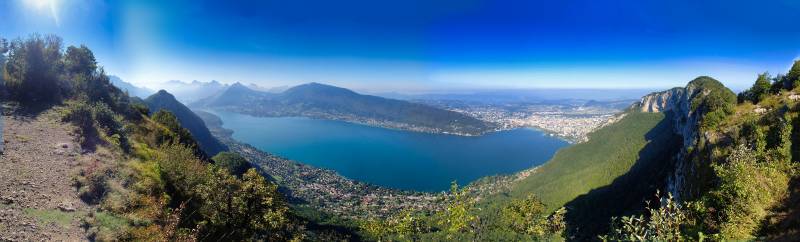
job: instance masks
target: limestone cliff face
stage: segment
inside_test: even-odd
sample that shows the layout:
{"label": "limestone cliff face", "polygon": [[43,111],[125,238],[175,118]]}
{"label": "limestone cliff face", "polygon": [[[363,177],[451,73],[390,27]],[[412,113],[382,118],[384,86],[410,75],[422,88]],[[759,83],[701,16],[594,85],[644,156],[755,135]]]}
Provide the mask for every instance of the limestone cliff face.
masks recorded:
{"label": "limestone cliff face", "polygon": [[702,113],[697,113],[692,110],[692,101],[700,95],[707,95],[708,91],[698,87],[692,83],[684,87],[677,87],[664,91],[652,93],[642,97],[639,103],[634,106],[634,109],[643,112],[662,112],[667,114],[667,118],[671,119],[673,123],[673,131],[683,138],[683,146],[679,154],[674,157],[675,162],[674,169],[667,182],[666,190],[674,195],[676,199],[680,200],[683,196],[688,195],[686,191],[689,190],[686,179],[687,175],[693,173],[688,157],[692,149],[696,144],[699,137],[698,128]]}

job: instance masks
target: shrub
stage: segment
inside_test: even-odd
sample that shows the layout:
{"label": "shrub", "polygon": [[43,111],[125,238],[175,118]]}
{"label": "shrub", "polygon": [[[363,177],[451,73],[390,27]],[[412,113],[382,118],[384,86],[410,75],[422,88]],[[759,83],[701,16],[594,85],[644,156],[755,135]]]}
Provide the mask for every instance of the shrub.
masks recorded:
{"label": "shrub", "polygon": [[547,231],[547,217],[545,213],[545,205],[538,200],[533,195],[529,195],[526,199],[512,201],[510,205],[504,208],[502,212],[505,221],[511,229],[519,233],[527,234],[537,236],[542,236],[549,231]]}
{"label": "shrub", "polygon": [[76,184],[78,187],[79,197],[85,202],[91,204],[99,204],[105,197],[110,188],[108,181],[112,171],[106,167],[101,167],[102,164],[95,162],[81,170],[80,176],[77,180]]}
{"label": "shrub", "polygon": [[692,223],[688,211],[675,201],[670,193],[666,198],[661,198],[657,192],[656,196],[661,203],[659,207],[655,209],[651,208],[647,210],[648,216],[642,214],[617,218],[612,218],[610,233],[599,238],[605,241],[679,241],[684,240],[686,235],[682,233],[682,227]]}
{"label": "shrub", "polygon": [[76,126],[77,130],[80,135],[80,142],[84,147],[90,139],[95,136],[96,131],[94,127],[93,112],[92,107],[88,104],[81,101],[75,102],[69,102],[62,114],[62,122],[69,122]]}
{"label": "shrub", "polygon": [[706,207],[714,208],[719,219],[719,232],[722,237],[727,239],[742,240],[752,239],[762,220],[766,217],[768,210],[778,202],[786,192],[789,180],[788,175],[784,172],[787,168],[787,162],[776,161],[768,162],[759,162],[757,154],[745,146],[737,146],[727,158],[727,163],[714,165],[714,170],[719,180],[720,185],[705,198]]}

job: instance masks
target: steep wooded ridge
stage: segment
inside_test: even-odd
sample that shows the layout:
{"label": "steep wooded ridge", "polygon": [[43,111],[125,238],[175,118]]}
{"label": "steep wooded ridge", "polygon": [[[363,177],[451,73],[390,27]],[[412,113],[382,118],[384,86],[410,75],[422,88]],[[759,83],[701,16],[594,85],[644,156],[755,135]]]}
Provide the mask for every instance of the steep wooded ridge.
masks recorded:
{"label": "steep wooded ridge", "polygon": [[202,119],[181,103],[172,95],[164,90],[161,90],[156,93],[146,98],[144,101],[152,112],[156,112],[160,110],[166,110],[174,114],[180,123],[182,127],[188,129],[192,136],[198,143],[201,149],[206,152],[209,156],[213,156],[220,152],[227,150],[227,147],[214,137],[211,134]]}
{"label": "steep wooded ridge", "polygon": [[463,135],[478,135],[493,130],[492,125],[464,114],[420,104],[368,95],[362,95],[347,89],[316,83],[305,84],[293,87],[281,93],[269,93],[253,90],[238,83],[230,86],[223,92],[190,105],[197,108],[210,108],[243,113],[258,116],[276,117],[287,116],[298,116],[345,121],[390,128],[424,132],[443,133],[449,133]]}

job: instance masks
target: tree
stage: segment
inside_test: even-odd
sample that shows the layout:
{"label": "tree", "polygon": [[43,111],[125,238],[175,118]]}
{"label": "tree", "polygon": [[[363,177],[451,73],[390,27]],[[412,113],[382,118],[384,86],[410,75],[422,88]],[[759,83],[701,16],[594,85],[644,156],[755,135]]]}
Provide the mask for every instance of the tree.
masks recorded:
{"label": "tree", "polygon": [[517,232],[537,236],[543,236],[546,232],[547,217],[545,213],[545,205],[537,199],[533,195],[529,195],[526,199],[512,201],[511,204],[503,209],[503,217],[510,228]]}
{"label": "tree", "polygon": [[791,136],[790,140],[791,152],[792,161],[796,161],[794,162],[800,161],[800,117],[796,117],[796,118],[791,119]]}
{"label": "tree", "polygon": [[2,38],[0,38],[0,80],[2,80],[2,76],[4,75],[3,66],[4,68],[6,58],[5,55],[8,51],[8,43],[6,39]]}
{"label": "tree", "polygon": [[765,72],[759,75],[756,81],[753,85],[750,90],[750,99],[753,103],[757,103],[764,99],[765,97],[769,95],[769,91],[771,87],[771,81],[770,83],[771,78],[769,73]]}
{"label": "tree", "polygon": [[784,77],[787,83],[792,84],[792,88],[798,87],[797,83],[800,82],[800,60],[796,60],[793,64],[793,65],[789,71]]}
{"label": "tree", "polygon": [[443,219],[439,222],[450,239],[452,235],[467,231],[476,217],[471,214],[470,211],[474,205],[467,195],[467,191],[459,188],[457,182],[452,182],[451,187],[451,192],[449,201],[443,215]]}
{"label": "tree", "polygon": [[59,77],[62,69],[62,41],[59,37],[52,35],[43,36],[37,35],[33,35],[25,40],[20,39],[13,41],[8,49],[9,54],[8,59],[5,65],[5,75],[6,85],[13,99],[27,104],[42,103],[50,103],[58,101],[62,98],[63,90],[67,88],[65,83],[60,81]]}
{"label": "tree", "polygon": [[64,60],[65,70],[70,79],[75,80],[86,80],[94,74],[97,68],[97,62],[91,50],[81,44],[82,47],[68,46]]}
{"label": "tree", "polygon": [[210,168],[207,180],[199,186],[198,191],[203,202],[200,212],[203,218],[201,232],[206,237],[215,240],[241,241],[254,239],[258,236],[264,236],[266,241],[285,241],[291,239],[291,234],[285,233],[289,224],[288,209],[277,190],[277,186],[266,181],[255,169],[251,169],[244,173],[241,180],[233,176],[224,169],[216,168]]}
{"label": "tree", "polygon": [[238,154],[233,152],[220,152],[212,158],[216,165],[227,170],[232,174],[236,175],[237,177],[241,177],[247,170],[251,168],[250,164],[245,158]]}

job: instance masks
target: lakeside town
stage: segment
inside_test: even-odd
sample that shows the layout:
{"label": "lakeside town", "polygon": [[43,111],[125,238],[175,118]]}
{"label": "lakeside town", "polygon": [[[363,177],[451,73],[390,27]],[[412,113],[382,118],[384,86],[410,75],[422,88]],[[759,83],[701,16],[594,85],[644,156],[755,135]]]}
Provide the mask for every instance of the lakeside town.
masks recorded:
{"label": "lakeside town", "polygon": [[432,102],[428,103],[454,111],[463,113],[479,119],[496,125],[498,130],[506,130],[520,128],[534,128],[539,129],[549,134],[566,140],[572,143],[584,142],[588,140],[587,135],[595,130],[619,119],[617,114],[621,112],[627,101],[621,101],[605,103],[594,102],[573,104],[574,103],[549,104],[529,103],[516,103],[492,104],[439,101]]}

